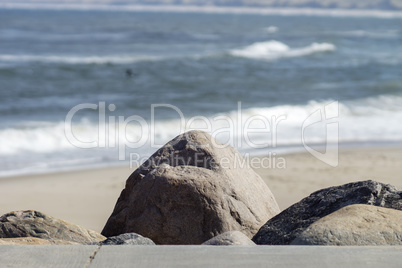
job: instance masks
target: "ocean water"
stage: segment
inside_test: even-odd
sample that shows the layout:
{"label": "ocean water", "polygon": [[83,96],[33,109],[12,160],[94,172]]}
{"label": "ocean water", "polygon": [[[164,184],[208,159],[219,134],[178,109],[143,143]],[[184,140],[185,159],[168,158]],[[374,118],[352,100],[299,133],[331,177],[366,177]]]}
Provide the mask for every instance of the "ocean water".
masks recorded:
{"label": "ocean water", "polygon": [[[0,9],[0,176],[15,174],[74,169],[89,166],[128,164],[130,157],[142,160],[172,138],[188,129],[205,129],[222,142],[233,145],[244,154],[283,153],[304,150],[303,144],[313,147],[340,142],[340,146],[357,145],[402,145],[402,18],[305,16],[301,15],[220,14],[173,12],[137,12],[86,10],[24,10]],[[330,129],[326,126],[332,122],[338,127]]]}

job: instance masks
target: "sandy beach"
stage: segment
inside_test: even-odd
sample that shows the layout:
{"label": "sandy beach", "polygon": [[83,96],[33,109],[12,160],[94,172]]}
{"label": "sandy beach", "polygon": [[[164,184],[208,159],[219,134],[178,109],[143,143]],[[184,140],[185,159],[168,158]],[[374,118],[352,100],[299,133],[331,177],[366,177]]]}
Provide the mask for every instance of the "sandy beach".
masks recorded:
{"label": "sandy beach", "polygon": [[[112,168],[97,169],[12,177],[0,178],[0,215],[15,210],[25,210],[29,209],[41,211],[50,215],[85,227],[100,232],[112,211],[114,206],[127,178],[135,170],[128,167],[110,167]],[[402,172],[402,148],[384,147],[380,148],[351,148],[341,150],[339,156],[339,166],[334,168],[316,159],[308,153],[299,153],[280,156],[286,160],[286,168],[256,169],[273,193],[281,209],[284,209],[315,191],[327,187],[351,182],[371,179],[391,184],[402,190],[402,180],[400,176]]]}

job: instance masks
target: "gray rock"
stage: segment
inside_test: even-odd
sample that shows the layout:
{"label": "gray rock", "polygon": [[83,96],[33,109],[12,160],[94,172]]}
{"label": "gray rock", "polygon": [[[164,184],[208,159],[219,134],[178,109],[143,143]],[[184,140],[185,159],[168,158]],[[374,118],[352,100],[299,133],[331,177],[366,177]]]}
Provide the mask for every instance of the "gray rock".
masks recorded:
{"label": "gray rock", "polygon": [[200,244],[217,235],[228,231],[239,230],[251,238],[267,220],[279,213],[279,208],[270,190],[260,177],[248,166],[243,164],[241,155],[231,146],[225,146],[215,140],[207,133],[200,131],[191,131],[178,136],[161,148],[155,153],[129,177],[112,213],[101,233],[108,237],[126,233],[135,232],[150,238],[157,244]]}
{"label": "gray rock", "polygon": [[116,236],[110,237],[99,243],[102,245],[155,245],[155,244],[151,239],[147,238],[135,233],[126,233]]}
{"label": "gray rock", "polygon": [[394,186],[369,180],[332,187],[317,191],[282,212],[264,224],[252,240],[257,244],[270,245],[288,245],[308,227],[318,220],[346,206],[354,204],[365,204],[402,210],[402,192],[397,190]]}
{"label": "gray rock", "polygon": [[252,241],[247,237],[247,236],[242,233],[238,231],[229,231],[231,232],[226,232],[215,237],[214,237],[207,241],[202,244],[205,245],[223,245],[221,246],[228,245],[233,245],[250,246],[257,245]]}
{"label": "gray rock", "polygon": [[59,240],[68,241],[83,244],[89,244],[101,241],[107,238],[96,232],[49,216],[37,211],[28,210],[26,211],[16,211],[5,214],[0,217],[0,238],[34,237],[53,241],[55,243]]}
{"label": "gray rock", "polygon": [[299,236],[290,244],[295,245],[324,245],[347,246],[368,246],[391,245],[402,245],[402,211],[374,206],[364,205],[352,205],[343,208],[333,213],[328,215],[312,224]]}

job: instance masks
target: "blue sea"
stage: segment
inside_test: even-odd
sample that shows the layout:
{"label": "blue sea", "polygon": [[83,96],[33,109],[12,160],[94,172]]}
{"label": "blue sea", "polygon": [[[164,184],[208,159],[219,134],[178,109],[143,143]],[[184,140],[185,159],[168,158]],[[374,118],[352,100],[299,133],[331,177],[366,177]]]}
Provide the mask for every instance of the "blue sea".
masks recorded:
{"label": "blue sea", "polygon": [[[342,146],[402,146],[402,17],[352,16],[322,16],[226,13],[169,12],[82,10],[0,9],[0,176],[17,174],[66,170],[95,166],[126,165],[134,154],[135,159],[145,158],[178,134],[190,129],[203,129],[214,135],[219,141],[233,145],[243,154],[261,155],[269,152],[284,153],[303,151],[307,143],[311,147],[338,143]],[[329,134],[328,120],[337,126]]]}

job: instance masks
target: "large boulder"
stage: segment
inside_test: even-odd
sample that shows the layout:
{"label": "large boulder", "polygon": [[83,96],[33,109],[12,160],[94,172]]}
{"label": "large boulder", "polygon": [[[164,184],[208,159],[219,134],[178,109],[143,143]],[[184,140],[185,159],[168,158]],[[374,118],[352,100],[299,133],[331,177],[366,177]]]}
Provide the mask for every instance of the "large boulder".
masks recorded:
{"label": "large boulder", "polygon": [[155,243],[151,240],[138,234],[134,233],[125,233],[127,234],[123,234],[116,236],[110,237],[99,243],[102,245],[155,245]]}
{"label": "large boulder", "polygon": [[288,245],[308,227],[315,222],[320,219],[346,206],[354,204],[364,204],[396,209],[402,210],[402,192],[397,190],[394,186],[370,180],[332,187],[317,191],[282,212],[264,224],[252,240],[257,244],[268,245]]}
{"label": "large boulder", "polygon": [[0,217],[0,238],[11,238],[32,237],[55,241],[60,240],[73,242],[81,244],[92,244],[106,239],[107,238],[98,233],[64,221],[59,219],[54,218],[37,211],[28,210],[26,211],[16,211],[5,214]]}
{"label": "large boulder", "polygon": [[402,245],[402,211],[380,207],[367,205],[352,205],[343,208],[333,213],[328,215],[312,224],[290,244],[295,245],[323,245],[346,246],[367,246],[390,245]]}
{"label": "large boulder", "polygon": [[224,246],[229,245],[248,246],[253,246],[257,245],[252,241],[247,236],[242,233],[238,231],[229,231],[231,232],[226,232],[210,239],[202,244],[203,245],[209,245]]}
{"label": "large boulder", "polygon": [[239,230],[251,238],[267,220],[279,213],[279,208],[270,190],[260,177],[245,163],[240,155],[233,147],[224,145],[218,142],[205,132],[199,131],[191,131],[178,136],[157,151],[129,177],[113,211],[104,228],[102,234],[108,237],[130,232],[134,232],[150,238],[157,244],[200,244],[217,235],[228,231]]}

